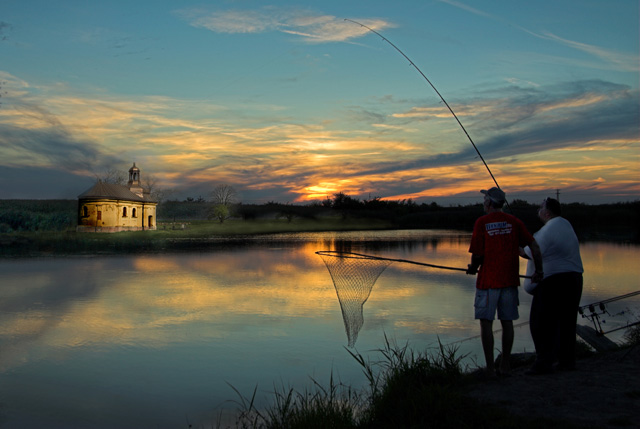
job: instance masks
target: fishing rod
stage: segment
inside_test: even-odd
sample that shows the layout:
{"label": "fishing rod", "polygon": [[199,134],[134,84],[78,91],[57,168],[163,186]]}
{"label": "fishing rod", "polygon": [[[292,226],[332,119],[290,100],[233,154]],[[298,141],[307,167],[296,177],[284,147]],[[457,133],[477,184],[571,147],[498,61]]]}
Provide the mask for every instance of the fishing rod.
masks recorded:
{"label": "fishing rod", "polygon": [[640,290],[621,295],[610,298],[604,300],[589,304],[585,305],[579,307],[580,310],[588,309],[593,312],[595,306],[599,306],[602,309],[604,309],[604,305],[612,302],[630,297],[635,296],[640,294]]}
{"label": "fishing rod", "polygon": [[[593,323],[597,334],[602,335],[639,325],[640,325],[640,321],[630,322],[623,326],[618,327],[605,332],[602,330],[598,316],[607,313],[605,305],[612,302],[635,296],[640,294],[640,290],[610,298],[578,307],[578,313],[584,318],[590,319]],[[479,335],[465,338],[446,344],[448,346],[479,338],[482,337]],[[529,320],[512,326],[515,328],[520,327],[530,324]],[[501,332],[503,329],[498,329],[493,331],[494,334]],[[591,311],[591,314],[585,314],[585,310]],[[600,308],[601,314],[596,309],[596,307]]]}
{"label": "fishing rod", "polygon": [[599,335],[603,335],[607,333],[630,327],[635,325],[640,324],[640,321],[628,324],[622,327],[610,330],[606,332],[603,329],[601,324],[607,322],[603,319],[601,323],[600,316],[607,314],[611,315],[606,308],[606,304],[620,300],[640,294],[640,290],[637,291],[614,297],[597,302],[581,306],[577,309],[582,318],[587,318],[592,322],[596,331]]}
{"label": "fishing rod", "polygon": [[346,18],[343,20],[348,21],[367,29],[368,30],[377,35],[390,45],[404,57],[418,72],[427,82],[446,106],[457,122],[465,134],[483,163],[497,187],[500,188],[500,187],[495,177],[491,171],[487,163],[469,134],[453,110],[445,99],[428,78],[412,60],[401,50],[393,43],[383,35],[369,27],[359,22]]}

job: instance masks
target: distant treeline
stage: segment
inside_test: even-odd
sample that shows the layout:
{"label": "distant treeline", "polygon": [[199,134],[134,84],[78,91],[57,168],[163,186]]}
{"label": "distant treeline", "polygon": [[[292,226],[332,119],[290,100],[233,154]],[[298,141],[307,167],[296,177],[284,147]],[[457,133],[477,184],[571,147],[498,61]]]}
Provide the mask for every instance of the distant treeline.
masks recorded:
{"label": "distant treeline", "polygon": [[70,228],[75,228],[77,221],[77,210],[78,204],[77,200],[0,200],[0,233],[5,233],[27,231],[64,231]]}
{"label": "distant treeline", "polygon": [[[334,198],[308,205],[297,205],[272,202],[264,204],[234,204],[229,213],[235,218],[248,221],[269,218],[292,222],[297,218],[316,219],[327,217],[348,218],[381,219],[400,229],[429,228],[471,230],[476,219],[483,214],[482,204],[462,205],[445,207],[434,203],[418,204],[411,200],[388,201],[377,198],[363,201],[341,194],[336,194]],[[620,241],[640,242],[640,201],[622,203],[593,205],[574,203],[562,205],[563,216],[571,221],[579,237],[584,240],[609,239]],[[61,231],[75,229],[77,218],[77,200],[0,200],[0,233],[27,231]],[[164,201],[158,206],[157,215],[159,222],[189,221],[210,219],[214,203],[201,199],[188,199],[184,201]],[[531,232],[537,231],[542,225],[537,216],[537,206],[522,200],[509,201],[509,211],[524,221]]]}
{"label": "distant treeline", "polygon": [[[235,205],[232,212],[235,217],[247,220],[252,220],[270,217],[291,220],[297,218],[313,219],[328,216],[339,216],[343,218],[364,218],[386,220],[399,229],[435,228],[440,229],[454,229],[471,231],[475,220],[484,213],[481,203],[468,205],[440,206],[434,202],[418,204],[411,200],[391,201],[376,199],[362,201],[343,194],[336,194],[333,199],[328,199],[320,203],[305,205],[294,205],[271,202],[262,205],[244,204]],[[562,204],[563,216],[570,220],[580,238],[584,240],[607,239],[619,241],[640,242],[640,201],[622,203],[591,205],[580,203]],[[170,220],[192,220],[207,219],[213,205],[204,200],[166,201],[158,209],[159,219]],[[542,223],[537,216],[538,205],[529,203],[523,200],[509,201],[509,206],[504,210],[518,216],[533,233],[542,227]]]}

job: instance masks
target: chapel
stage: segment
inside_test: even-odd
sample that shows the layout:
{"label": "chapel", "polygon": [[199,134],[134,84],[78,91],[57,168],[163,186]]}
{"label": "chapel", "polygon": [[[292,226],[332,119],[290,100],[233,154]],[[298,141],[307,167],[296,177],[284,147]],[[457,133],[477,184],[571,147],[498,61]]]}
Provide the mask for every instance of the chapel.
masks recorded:
{"label": "chapel", "polygon": [[127,185],[122,185],[107,183],[99,180],[89,189],[78,196],[78,219],[77,232],[110,232],[148,230],[156,230],[156,212],[157,202],[152,200],[149,194],[141,185],[140,170],[134,162],[129,171],[129,179]]}

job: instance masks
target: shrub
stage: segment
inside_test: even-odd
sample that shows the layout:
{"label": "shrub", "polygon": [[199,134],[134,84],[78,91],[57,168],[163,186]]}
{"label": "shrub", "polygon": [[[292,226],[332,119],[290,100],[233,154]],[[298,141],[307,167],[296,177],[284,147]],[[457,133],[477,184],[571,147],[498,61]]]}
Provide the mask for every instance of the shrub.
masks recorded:
{"label": "shrub", "polygon": [[623,338],[624,338],[626,345],[632,346],[636,346],[640,344],[640,324],[636,324],[628,328],[625,333]]}

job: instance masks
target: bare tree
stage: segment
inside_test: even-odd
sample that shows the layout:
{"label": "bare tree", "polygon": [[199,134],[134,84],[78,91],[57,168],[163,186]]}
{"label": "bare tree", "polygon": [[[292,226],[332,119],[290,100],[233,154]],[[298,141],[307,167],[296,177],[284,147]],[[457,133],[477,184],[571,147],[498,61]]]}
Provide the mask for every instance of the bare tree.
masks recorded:
{"label": "bare tree", "polygon": [[238,197],[237,193],[233,187],[225,184],[220,184],[210,193],[212,202],[218,205],[223,205],[229,207],[237,202]]}
{"label": "bare tree", "polygon": [[105,183],[124,185],[126,184],[128,179],[128,175],[126,172],[113,168],[108,168],[102,174],[95,173],[96,179],[100,180]]}
{"label": "bare tree", "polygon": [[[163,189],[158,186],[159,181],[156,175],[147,173],[140,174],[141,181],[140,185],[149,196],[151,200],[160,203],[176,191]],[[115,168],[109,168],[100,173],[96,173],[95,178],[105,183],[121,185],[127,185],[129,176],[129,173]]]}
{"label": "bare tree", "polygon": [[141,174],[141,185],[145,191],[151,195],[153,195],[157,189],[157,186],[158,180],[156,176],[152,174]]}
{"label": "bare tree", "polygon": [[154,188],[154,189],[150,194],[150,198],[154,201],[160,203],[170,198],[176,193],[176,189],[166,189]]}
{"label": "bare tree", "polygon": [[174,191],[163,189],[158,186],[159,181],[156,175],[147,173],[141,175],[141,185],[147,194],[148,193],[151,199],[159,203],[171,195]]}

